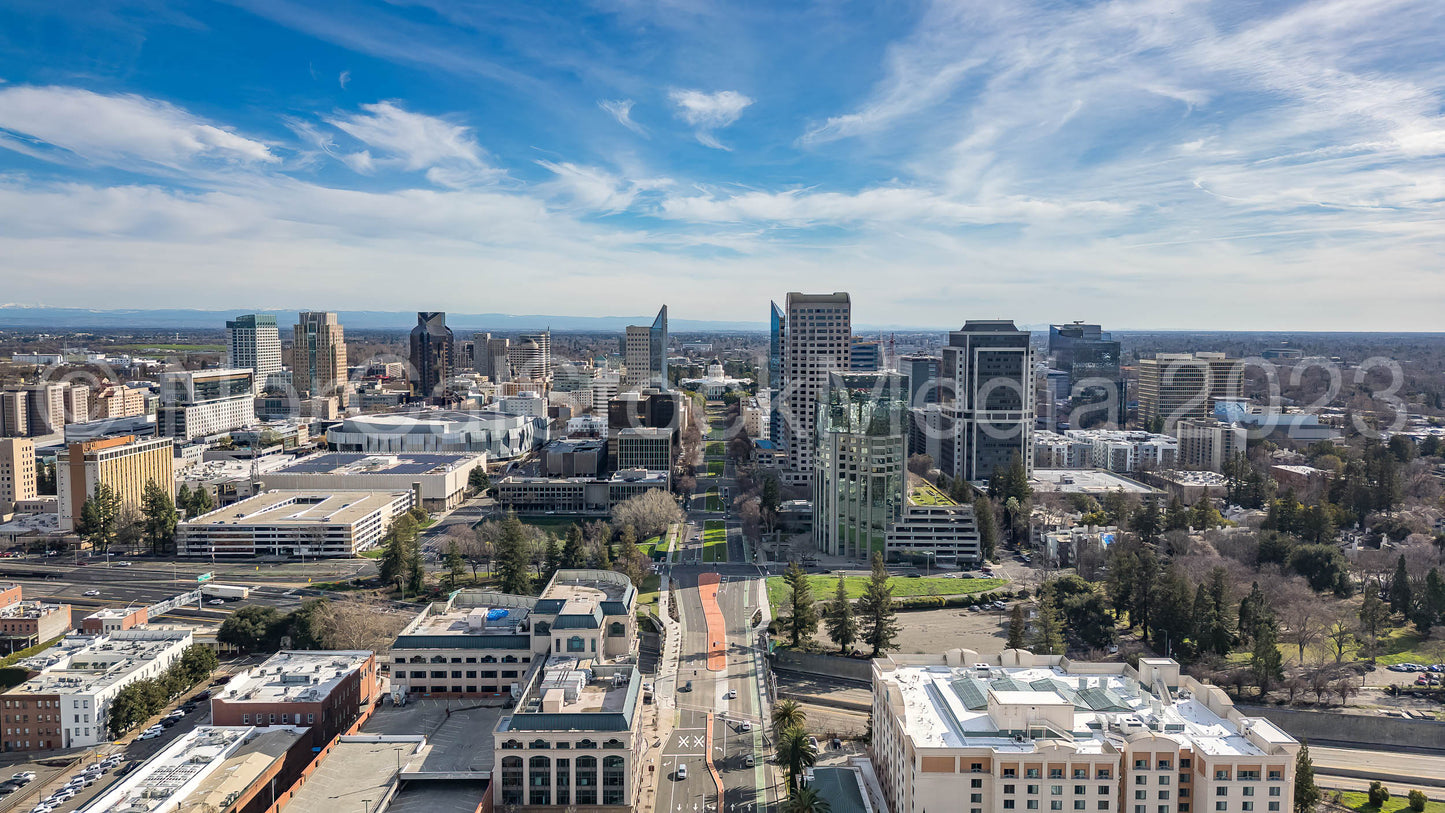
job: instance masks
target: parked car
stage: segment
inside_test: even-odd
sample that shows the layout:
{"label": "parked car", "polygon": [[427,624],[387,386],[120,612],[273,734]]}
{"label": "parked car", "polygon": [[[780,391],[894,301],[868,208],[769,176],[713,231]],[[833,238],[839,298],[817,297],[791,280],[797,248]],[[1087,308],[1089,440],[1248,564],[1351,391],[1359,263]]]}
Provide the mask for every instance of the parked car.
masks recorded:
{"label": "parked car", "polygon": [[155,738],[160,735],[160,731],[148,730],[139,735],[137,739],[140,740],[146,740]]}

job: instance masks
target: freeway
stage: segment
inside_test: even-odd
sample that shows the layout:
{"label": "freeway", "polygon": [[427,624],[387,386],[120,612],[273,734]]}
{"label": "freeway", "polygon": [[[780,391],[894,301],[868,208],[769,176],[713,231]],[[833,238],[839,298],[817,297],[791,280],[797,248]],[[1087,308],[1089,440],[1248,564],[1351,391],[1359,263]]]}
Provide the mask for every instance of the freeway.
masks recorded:
{"label": "freeway", "polygon": [[[675,730],[663,749],[657,810],[672,813],[691,813],[709,810],[736,811],[771,810],[781,789],[776,772],[766,759],[772,747],[766,732],[767,703],[761,682],[765,667],[763,655],[754,645],[755,637],[748,624],[759,599],[756,568],[722,567],[729,572],[720,574],[695,568],[674,568],[672,574],[678,589],[671,594],[678,604],[683,632],[675,694],[677,710]],[[719,644],[725,656],[720,669],[709,669],[708,653],[715,639],[709,638],[699,579],[715,578],[719,581],[717,601],[726,632]],[[678,777],[678,768],[686,765],[686,778]],[[722,781],[721,806],[716,783]],[[709,759],[717,771],[717,779],[709,769]],[[750,755],[755,765],[744,764]]]}

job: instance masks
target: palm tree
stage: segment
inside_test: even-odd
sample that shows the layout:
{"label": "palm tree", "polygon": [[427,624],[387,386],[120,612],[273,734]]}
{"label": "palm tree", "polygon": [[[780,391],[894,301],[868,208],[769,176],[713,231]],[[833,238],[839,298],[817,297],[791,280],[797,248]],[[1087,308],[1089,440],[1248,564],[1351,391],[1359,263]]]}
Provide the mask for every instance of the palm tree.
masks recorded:
{"label": "palm tree", "polygon": [[813,789],[805,787],[797,790],[782,806],[782,813],[830,813],[831,809],[830,803]]}
{"label": "palm tree", "polygon": [[783,699],[774,705],[771,715],[771,720],[775,733],[784,731],[791,728],[802,729],[806,722],[806,714],[798,702],[790,699]]}
{"label": "palm tree", "polygon": [[790,793],[796,790],[805,769],[814,765],[817,753],[807,732],[800,728],[792,727],[783,730],[777,739],[777,761],[784,767],[788,777]]}

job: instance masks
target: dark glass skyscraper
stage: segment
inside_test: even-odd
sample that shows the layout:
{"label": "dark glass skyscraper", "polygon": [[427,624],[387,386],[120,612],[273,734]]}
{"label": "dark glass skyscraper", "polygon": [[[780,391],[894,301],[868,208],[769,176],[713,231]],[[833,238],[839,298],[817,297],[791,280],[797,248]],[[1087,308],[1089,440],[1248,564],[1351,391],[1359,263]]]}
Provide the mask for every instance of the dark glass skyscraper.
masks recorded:
{"label": "dark glass skyscraper", "polygon": [[413,395],[439,401],[444,398],[443,385],[451,378],[454,368],[454,344],[452,331],[446,326],[445,312],[417,312],[418,323],[410,333],[410,365],[409,376]]}

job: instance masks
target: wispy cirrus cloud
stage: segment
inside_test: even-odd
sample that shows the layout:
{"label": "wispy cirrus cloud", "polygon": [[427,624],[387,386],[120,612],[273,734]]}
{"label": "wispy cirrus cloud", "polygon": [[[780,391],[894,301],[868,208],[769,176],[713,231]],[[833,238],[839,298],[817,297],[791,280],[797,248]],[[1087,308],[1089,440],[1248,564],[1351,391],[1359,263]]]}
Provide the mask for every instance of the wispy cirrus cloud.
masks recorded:
{"label": "wispy cirrus cloud", "polygon": [[46,160],[83,162],[128,168],[139,165],[178,171],[199,165],[274,164],[281,161],[268,144],[216,125],[171,104],[133,94],[103,94],[72,87],[20,85],[0,87],[0,146]]}
{"label": "wispy cirrus cloud", "polygon": [[754,100],[736,91],[727,90],[711,93],[690,89],[670,91],[669,97],[676,107],[678,117],[695,129],[695,135],[699,142],[714,149],[727,150],[731,149],[720,143],[713,134],[715,130],[730,126],[738,120],[745,109],[753,104]]}
{"label": "wispy cirrus cloud", "polygon": [[496,178],[505,172],[490,165],[485,151],[476,140],[470,127],[439,117],[410,112],[391,100],[372,104],[363,104],[359,113],[339,113],[325,118],[325,122],[370,148],[343,155],[343,160],[356,171],[368,173],[381,166],[393,166],[409,171],[425,170],[429,180],[440,185],[458,188]]}
{"label": "wispy cirrus cloud", "polygon": [[598,106],[612,116],[619,124],[635,133],[644,137],[650,137],[645,128],[631,118],[631,112],[634,106],[634,101],[630,99],[604,100],[598,100]]}

